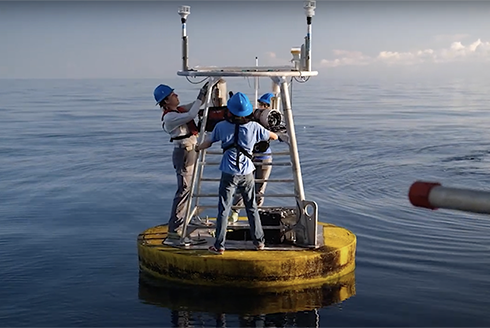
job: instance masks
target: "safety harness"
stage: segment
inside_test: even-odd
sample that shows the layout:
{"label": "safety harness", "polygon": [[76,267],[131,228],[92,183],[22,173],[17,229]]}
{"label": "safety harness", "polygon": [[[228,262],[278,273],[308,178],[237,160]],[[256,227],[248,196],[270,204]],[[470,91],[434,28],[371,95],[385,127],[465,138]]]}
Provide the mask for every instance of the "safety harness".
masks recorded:
{"label": "safety harness", "polygon": [[238,144],[239,136],[239,129],[240,123],[235,123],[235,126],[234,139],[233,143],[223,147],[223,154],[228,150],[232,148],[236,148],[237,153],[236,157],[236,161],[235,165],[239,170],[239,158],[240,153],[244,154],[247,157],[252,160],[252,154],[248,153],[243,147]]}
{"label": "safety harness", "polygon": [[[190,120],[190,121],[186,123],[188,127],[189,131],[189,133],[185,135],[175,137],[171,137],[170,142],[172,142],[175,140],[180,140],[188,138],[192,136],[193,135],[197,135],[199,131],[198,128],[193,119]],[[162,115],[161,119],[162,123],[164,119],[164,116],[170,112],[184,113],[186,111],[184,107],[179,106],[176,110],[174,110],[166,109]],[[164,128],[164,124],[163,122],[162,125],[162,129]]]}

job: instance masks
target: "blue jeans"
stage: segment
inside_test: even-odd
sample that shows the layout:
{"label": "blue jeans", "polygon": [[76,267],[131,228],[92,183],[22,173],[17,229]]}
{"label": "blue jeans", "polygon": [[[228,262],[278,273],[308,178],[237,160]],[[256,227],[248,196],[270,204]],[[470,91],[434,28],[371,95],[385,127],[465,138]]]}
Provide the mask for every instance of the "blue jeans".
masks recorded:
{"label": "blue jeans", "polygon": [[[255,176],[255,179],[262,179],[266,180],[270,177],[272,166],[270,165],[257,165],[254,176]],[[257,196],[257,206],[262,206],[264,202],[264,198],[263,196],[266,190],[267,182],[255,182],[255,188]],[[241,195],[236,195],[233,202],[233,205],[238,206],[243,206],[243,200]],[[252,160],[255,163],[272,163],[272,156],[271,158],[261,159],[263,160],[257,159]],[[237,209],[236,212],[238,213],[241,211]]]}
{"label": "blue jeans", "polygon": [[254,245],[264,244],[264,235],[256,203],[255,190],[254,174],[252,173],[245,175],[233,175],[222,172],[219,189],[219,197],[218,212],[216,224],[216,238],[214,246],[218,249],[225,249],[226,230],[227,230],[228,217],[232,204],[234,195],[236,190],[241,194],[246,208],[251,235]]}

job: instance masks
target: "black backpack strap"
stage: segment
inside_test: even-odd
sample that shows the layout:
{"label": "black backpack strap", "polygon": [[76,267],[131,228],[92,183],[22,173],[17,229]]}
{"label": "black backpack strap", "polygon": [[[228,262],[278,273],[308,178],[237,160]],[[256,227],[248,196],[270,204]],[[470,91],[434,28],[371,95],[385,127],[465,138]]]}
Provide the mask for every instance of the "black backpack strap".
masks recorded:
{"label": "black backpack strap", "polygon": [[238,128],[239,128],[238,124],[235,124],[234,141],[228,145],[224,147],[223,148],[223,153],[227,151],[228,149],[235,148],[237,144],[238,138]]}
{"label": "black backpack strap", "polygon": [[238,169],[239,167],[239,157],[240,153],[244,154],[246,156],[250,159],[252,160],[253,156],[246,151],[243,147],[238,144],[239,134],[239,128],[240,124],[236,123],[235,126],[234,139],[233,143],[223,148],[223,153],[225,153],[228,149],[235,148],[236,148],[237,152],[236,157],[236,165]]}
{"label": "black backpack strap", "polygon": [[[170,138],[170,142],[173,142],[175,140],[180,140],[188,138],[193,135],[191,134],[193,133],[189,133],[187,134],[182,136],[172,137]],[[163,123],[162,124],[162,129],[165,130],[164,127],[165,123],[163,122],[164,118],[165,115],[169,112],[180,112],[176,110],[172,110],[162,114],[162,115],[161,119]]]}
{"label": "black backpack strap", "polygon": [[236,166],[239,170],[239,158],[240,152],[238,147],[239,147],[238,143],[239,135],[239,124],[235,124],[234,141],[234,145],[237,151],[236,158]]}
{"label": "black backpack strap", "polygon": [[170,142],[173,142],[175,140],[180,140],[188,138],[192,136],[192,133],[188,133],[188,134],[180,136],[174,137],[170,139]]}

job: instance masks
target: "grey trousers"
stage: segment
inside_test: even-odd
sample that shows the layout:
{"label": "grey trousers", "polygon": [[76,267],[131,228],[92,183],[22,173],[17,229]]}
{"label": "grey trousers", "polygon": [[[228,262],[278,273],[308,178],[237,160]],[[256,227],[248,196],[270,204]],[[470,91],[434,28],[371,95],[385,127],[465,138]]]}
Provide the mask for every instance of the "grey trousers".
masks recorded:
{"label": "grey trousers", "polygon": [[[258,206],[262,206],[264,202],[264,197],[262,196],[265,192],[266,187],[268,182],[255,182],[255,190],[257,194],[256,201]],[[262,179],[267,180],[271,174],[272,166],[270,165],[266,165],[264,166],[257,166],[255,173],[255,179]],[[243,206],[244,203],[241,195],[237,194],[234,198],[233,205],[236,206]],[[272,163],[272,158],[268,159],[260,160],[253,161],[260,163]],[[240,211],[236,210],[238,212]]]}
{"label": "grey trousers", "polygon": [[187,202],[190,200],[190,187],[192,180],[192,176],[195,160],[198,154],[194,149],[188,150],[184,148],[174,148],[172,159],[174,168],[175,168],[177,180],[177,190],[174,197],[169,222],[168,220],[169,232],[174,232],[183,225],[185,217],[185,211]]}

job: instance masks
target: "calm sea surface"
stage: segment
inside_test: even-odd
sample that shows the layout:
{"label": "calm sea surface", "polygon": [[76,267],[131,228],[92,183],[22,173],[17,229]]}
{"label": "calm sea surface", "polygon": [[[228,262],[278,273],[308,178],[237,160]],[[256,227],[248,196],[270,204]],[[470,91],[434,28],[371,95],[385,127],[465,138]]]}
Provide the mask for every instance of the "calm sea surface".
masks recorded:
{"label": "calm sea surface", "polygon": [[[293,106],[306,198],[318,202],[320,219],[349,229],[358,236],[356,271],[349,281],[351,294],[341,294],[334,288],[323,288],[307,293],[285,313],[276,313],[294,298],[280,294],[251,297],[197,289],[152,287],[139,276],[136,242],[137,235],[145,229],[167,221],[176,182],[171,161],[171,145],[161,128],[160,113],[153,100],[152,92],[157,83],[166,82],[173,85],[183,101],[194,99],[200,89],[183,78],[172,77],[162,80],[0,80],[0,326],[164,326],[228,327],[243,326],[490,326],[490,217],[448,210],[431,211],[413,207],[406,198],[409,187],[416,180],[438,181],[447,186],[477,189],[490,189],[490,115],[488,85],[475,80],[417,81],[369,81],[314,79],[305,84],[293,83]],[[227,89],[254,95],[253,81],[230,77]],[[261,81],[261,92],[269,91],[270,81]]]}

